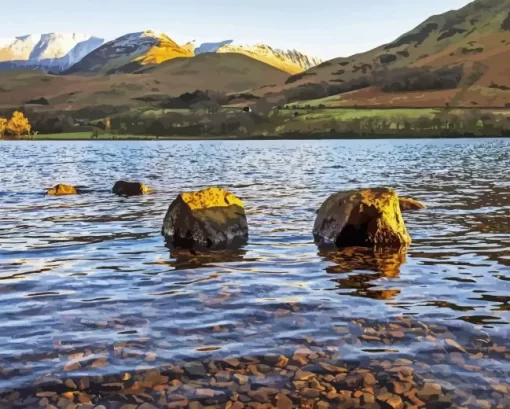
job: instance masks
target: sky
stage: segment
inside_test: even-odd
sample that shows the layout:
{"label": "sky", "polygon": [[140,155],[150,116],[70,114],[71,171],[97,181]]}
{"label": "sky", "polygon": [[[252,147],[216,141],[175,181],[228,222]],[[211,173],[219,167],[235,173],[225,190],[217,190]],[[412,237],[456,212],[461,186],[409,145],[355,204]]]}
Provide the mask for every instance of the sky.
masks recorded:
{"label": "sky", "polygon": [[197,43],[221,41],[231,39],[240,44],[265,43],[277,48],[295,49],[326,59],[355,54],[392,41],[419,24],[432,15],[459,8],[469,3],[469,0],[311,0],[136,0],[80,0],[23,0],[23,8],[12,2],[2,9],[2,23],[0,27],[0,38],[19,36],[32,33],[65,32],[85,33],[111,40],[121,35],[150,29],[164,32],[177,42],[183,44],[194,39]]}

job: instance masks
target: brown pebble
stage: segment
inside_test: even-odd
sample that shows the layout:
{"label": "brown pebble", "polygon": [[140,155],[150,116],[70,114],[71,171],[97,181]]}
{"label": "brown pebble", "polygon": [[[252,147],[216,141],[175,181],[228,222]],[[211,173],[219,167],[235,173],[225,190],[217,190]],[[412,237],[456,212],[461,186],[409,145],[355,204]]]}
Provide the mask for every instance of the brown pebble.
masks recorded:
{"label": "brown pebble", "polygon": [[241,374],[235,374],[234,376],[237,380],[240,385],[244,385],[248,383],[249,381],[249,377]]}
{"label": "brown pebble", "polygon": [[329,400],[332,400],[338,397],[338,392],[337,394],[336,390],[331,390],[333,391],[329,391],[326,396]]}
{"label": "brown pebble", "polygon": [[330,408],[330,404],[328,402],[324,401],[319,401],[318,403],[317,401],[316,408],[319,409],[328,409]]}
{"label": "brown pebble", "polygon": [[300,392],[304,395],[303,396],[311,398],[315,398],[319,396],[320,396],[321,391],[316,389],[309,388],[305,388]]}
{"label": "brown pebble", "polygon": [[441,395],[442,390],[440,385],[436,383],[426,383],[421,390],[417,394],[420,399],[425,400],[429,400],[433,398],[433,397],[437,397]]}
{"label": "brown pebble", "polygon": [[364,405],[371,405],[375,403],[375,398],[374,394],[366,392],[364,392],[362,397],[362,401]]}
{"label": "brown pebble", "polygon": [[68,372],[73,371],[74,371],[80,368],[80,363],[78,362],[69,362],[71,363],[67,363],[64,367],[64,371]]}
{"label": "brown pebble", "polygon": [[78,396],[79,403],[80,402],[84,404],[92,404],[92,402],[90,398],[87,394],[83,393],[79,393]]}
{"label": "brown pebble", "polygon": [[158,409],[157,406],[154,405],[148,402],[145,402],[136,408],[139,409]]}
{"label": "brown pebble", "polygon": [[369,386],[376,385],[377,383],[377,381],[373,375],[374,374],[372,374],[368,372],[363,375],[363,379],[364,383],[365,386]]}
{"label": "brown pebble", "polygon": [[392,395],[389,399],[384,402],[391,407],[393,409],[404,409],[404,403],[399,395]]}
{"label": "brown pebble", "polygon": [[326,370],[332,373],[342,373],[347,372],[347,369],[332,365],[328,364],[329,363],[319,362],[320,366]]}
{"label": "brown pebble", "polygon": [[229,359],[224,359],[224,363],[225,362],[231,366],[235,368],[236,368],[240,365],[240,361],[238,359],[234,358],[227,358]]}
{"label": "brown pebble", "polygon": [[464,353],[467,353],[467,351],[460,345],[455,341],[452,339],[446,339],[445,342],[448,345]]}
{"label": "brown pebble", "polygon": [[276,367],[283,368],[285,368],[287,365],[289,361],[289,359],[282,355],[276,365]]}
{"label": "brown pebble", "polygon": [[51,392],[47,391],[49,392],[40,392],[36,393],[37,398],[38,397],[42,397],[45,398],[55,396],[56,394],[56,392]]}
{"label": "brown pebble", "polygon": [[76,384],[72,379],[68,378],[68,380],[67,378],[64,384],[69,388],[72,389],[77,389],[77,385]]}
{"label": "brown pebble", "polygon": [[315,374],[310,372],[299,370],[298,370],[295,375],[295,379],[297,380],[304,381],[310,380],[311,378],[315,377]]}
{"label": "brown pebble", "polygon": [[107,359],[103,357],[96,360],[91,364],[91,367],[96,368],[103,367],[107,365]]}

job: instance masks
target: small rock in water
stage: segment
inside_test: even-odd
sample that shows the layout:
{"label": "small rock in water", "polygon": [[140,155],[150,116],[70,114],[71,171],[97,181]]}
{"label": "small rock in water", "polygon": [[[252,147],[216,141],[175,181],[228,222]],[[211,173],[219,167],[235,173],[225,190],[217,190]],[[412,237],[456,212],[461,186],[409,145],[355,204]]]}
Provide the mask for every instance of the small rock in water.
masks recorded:
{"label": "small rock in water", "polygon": [[112,193],[121,196],[135,196],[148,194],[152,192],[152,189],[144,184],[143,183],[135,182],[117,181],[112,189]]}
{"label": "small rock in water", "polygon": [[48,195],[55,196],[76,195],[78,194],[78,191],[74,186],[70,185],[63,184],[59,184],[54,187],[48,190],[47,193]]}
{"label": "small rock in water", "polygon": [[414,210],[426,209],[427,207],[425,204],[419,201],[412,198],[399,197],[399,203],[401,212],[411,211]]}

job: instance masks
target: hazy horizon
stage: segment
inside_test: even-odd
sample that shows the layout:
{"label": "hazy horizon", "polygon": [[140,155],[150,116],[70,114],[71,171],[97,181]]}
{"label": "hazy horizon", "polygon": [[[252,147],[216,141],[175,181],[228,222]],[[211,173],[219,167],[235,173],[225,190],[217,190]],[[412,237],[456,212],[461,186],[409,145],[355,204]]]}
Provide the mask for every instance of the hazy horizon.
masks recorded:
{"label": "hazy horizon", "polygon": [[[197,44],[229,40],[244,44],[265,43],[277,48],[294,49],[327,59],[359,53],[389,42],[418,25],[430,16],[466,6],[470,0],[432,0],[418,4],[401,3],[396,0],[387,0],[384,5],[374,0],[349,1],[343,0],[319,0],[312,3],[299,0],[280,0],[279,4],[266,0],[229,5],[226,0],[219,0],[213,4],[204,0],[197,0],[183,4],[171,5],[162,0],[153,0],[144,8],[129,6],[126,1],[116,0],[109,1],[91,0],[85,4],[61,0],[51,0],[44,3],[34,0],[25,0],[24,7],[7,10],[0,32],[0,38],[11,38],[36,33],[64,32],[87,33],[109,41],[127,33],[138,32],[150,29],[163,32],[180,44],[195,40]],[[20,20],[28,28],[20,32]]]}

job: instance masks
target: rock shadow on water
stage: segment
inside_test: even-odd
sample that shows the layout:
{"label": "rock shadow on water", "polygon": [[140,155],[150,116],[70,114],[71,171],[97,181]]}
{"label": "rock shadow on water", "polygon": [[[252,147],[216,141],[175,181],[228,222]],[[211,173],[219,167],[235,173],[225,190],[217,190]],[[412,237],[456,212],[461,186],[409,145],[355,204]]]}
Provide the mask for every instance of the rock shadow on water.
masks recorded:
{"label": "rock shadow on water", "polygon": [[238,246],[218,248],[213,250],[193,249],[192,250],[184,248],[176,247],[167,241],[166,245],[170,254],[170,259],[166,264],[178,270],[183,270],[200,268],[225,263],[237,263],[245,261],[245,257],[247,253],[243,246]]}
{"label": "rock shadow on water", "polygon": [[319,248],[318,255],[335,264],[324,269],[328,274],[335,275],[344,275],[340,278],[332,279],[340,290],[350,289],[354,290],[346,295],[348,295],[383,300],[393,300],[401,291],[398,289],[374,289],[379,286],[374,282],[382,278],[396,279],[400,277],[400,267],[407,262],[407,250],[403,248],[396,250],[381,250],[363,247],[348,247],[340,249],[328,248]]}

